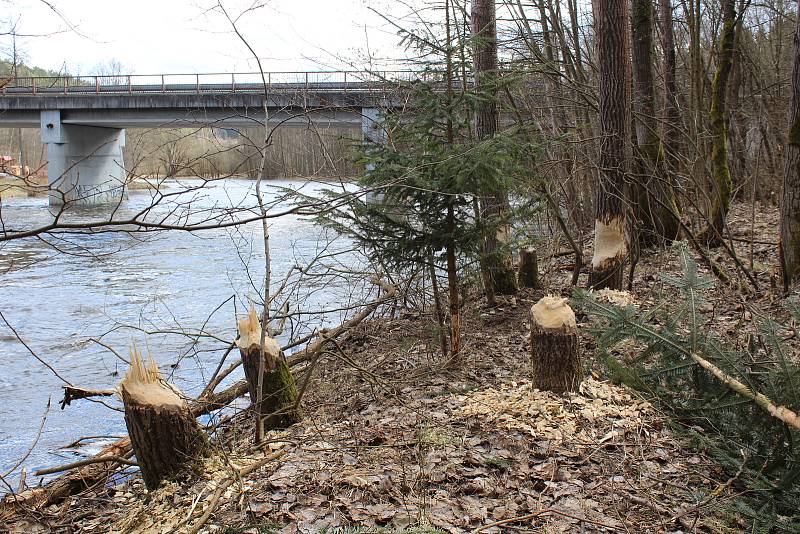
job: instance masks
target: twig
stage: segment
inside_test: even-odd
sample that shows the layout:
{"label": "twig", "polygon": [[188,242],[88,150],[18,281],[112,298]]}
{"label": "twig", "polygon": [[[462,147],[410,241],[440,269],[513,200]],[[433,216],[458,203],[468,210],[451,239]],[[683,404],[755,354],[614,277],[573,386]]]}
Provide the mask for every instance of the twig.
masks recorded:
{"label": "twig", "polygon": [[139,464],[135,462],[120,456],[115,456],[106,456],[90,458],[67,464],[60,466],[38,470],[34,472],[34,476],[41,476],[70,470],[98,463],[112,462],[132,466],[139,466]]}
{"label": "twig", "polygon": [[502,520],[482,526],[474,530],[473,534],[479,533],[492,527],[503,525],[508,523],[524,521],[538,517],[545,514],[554,514],[599,526],[617,531],[621,531],[621,528],[608,524],[586,518],[573,515],[565,512],[550,508],[546,508],[530,514],[515,517]]}
{"label": "twig", "polygon": [[227,479],[223,484],[218,487],[204,513],[193,527],[188,530],[188,534],[197,534],[200,530],[208,521],[215,510],[223,493],[237,480],[262,467],[271,461],[277,459],[286,454],[285,449],[274,453],[238,471],[235,477]]}

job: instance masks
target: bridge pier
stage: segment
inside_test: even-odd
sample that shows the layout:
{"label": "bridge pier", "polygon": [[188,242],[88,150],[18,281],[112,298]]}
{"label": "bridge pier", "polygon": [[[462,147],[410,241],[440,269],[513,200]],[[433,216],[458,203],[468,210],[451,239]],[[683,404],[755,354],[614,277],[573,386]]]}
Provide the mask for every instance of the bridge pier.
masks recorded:
{"label": "bridge pier", "polygon": [[[388,134],[381,124],[380,117],[380,110],[377,108],[362,108],[361,113],[361,121],[363,140],[366,143],[385,144],[388,138]],[[368,192],[365,198],[366,204],[374,204],[381,203],[385,197],[384,193]],[[366,174],[374,170],[375,165],[369,162],[365,167]]]}
{"label": "bridge pier", "polygon": [[61,120],[61,113],[57,110],[42,110],[41,115],[41,134],[43,143],[47,145],[49,194],[50,206],[71,205],[96,205],[120,202],[125,196],[125,188],[126,172],[124,166],[122,149],[125,144],[125,129],[115,128],[64,124]]}

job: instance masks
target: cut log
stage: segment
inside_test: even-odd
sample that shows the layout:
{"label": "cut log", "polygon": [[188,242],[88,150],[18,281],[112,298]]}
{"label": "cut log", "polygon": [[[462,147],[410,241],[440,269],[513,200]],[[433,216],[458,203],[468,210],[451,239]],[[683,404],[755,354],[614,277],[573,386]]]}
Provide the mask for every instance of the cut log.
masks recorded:
{"label": "cut log", "polygon": [[146,487],[150,490],[156,489],[162,480],[173,478],[185,471],[208,452],[208,441],[185,399],[177,389],[164,381],[154,361],[144,362],[140,353],[134,348],[131,355],[131,366],[121,383],[119,389],[125,409],[125,421],[132,444]]}
{"label": "cut log", "polygon": [[518,275],[520,285],[526,288],[536,289],[539,285],[538,276],[538,264],[536,251],[533,249],[524,249],[520,251],[520,263]]}
{"label": "cut log", "polygon": [[575,315],[565,298],[546,296],[538,301],[531,309],[531,345],[532,357],[531,362],[533,386],[539,390],[550,391],[560,394],[576,390],[582,378],[583,374]]}
{"label": "cut log", "polygon": [[262,351],[262,332],[260,323],[255,310],[251,309],[247,317],[239,322],[239,338],[237,342],[240,352],[251,401],[258,416],[258,420],[263,430],[284,429],[300,420],[300,415],[296,405],[298,396],[296,383],[276,340],[268,336],[263,337],[264,346]]}

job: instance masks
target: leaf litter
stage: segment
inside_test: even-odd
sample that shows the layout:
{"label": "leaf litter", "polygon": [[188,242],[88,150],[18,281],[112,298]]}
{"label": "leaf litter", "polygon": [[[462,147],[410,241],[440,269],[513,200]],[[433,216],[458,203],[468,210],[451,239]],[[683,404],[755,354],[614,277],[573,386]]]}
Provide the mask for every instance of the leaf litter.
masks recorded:
{"label": "leaf litter", "polygon": [[[331,360],[318,365],[303,401],[304,421],[283,432],[269,432],[267,450],[253,450],[250,414],[243,412],[216,430],[217,453],[205,461],[196,477],[165,484],[148,494],[137,476],[115,486],[88,490],[34,518],[20,518],[16,532],[124,533],[189,532],[210,506],[215,489],[234,478],[200,532],[285,533],[332,532],[354,526],[376,532],[398,532],[415,527],[428,532],[737,532],[746,526],[725,512],[724,505],[736,497],[718,466],[668,429],[664,415],[643,399],[590,373],[578,392],[561,397],[533,389],[527,379],[529,370],[528,311],[542,293],[528,291],[492,310],[466,307],[463,356],[453,365],[443,366],[427,318],[416,314],[394,319],[377,319],[358,326],[342,344],[349,361]],[[238,480],[236,471],[279,449],[285,455]],[[590,359],[593,341],[583,337],[584,357]],[[646,295],[636,301],[648,304]]]}

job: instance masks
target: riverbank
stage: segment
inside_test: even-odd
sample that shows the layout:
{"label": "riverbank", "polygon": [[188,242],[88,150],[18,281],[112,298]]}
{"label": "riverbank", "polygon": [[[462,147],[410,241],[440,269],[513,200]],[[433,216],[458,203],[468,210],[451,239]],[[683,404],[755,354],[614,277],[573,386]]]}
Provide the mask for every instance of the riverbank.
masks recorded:
{"label": "riverbank", "polygon": [[5,200],[13,198],[22,198],[47,194],[47,176],[33,175],[23,179],[12,175],[2,174],[0,177],[0,200]]}
{"label": "riverbank", "polygon": [[[488,310],[475,295],[464,303],[463,350],[456,361],[442,360],[429,312],[409,312],[365,322],[355,328],[316,367],[294,368],[301,385],[310,376],[302,404],[304,420],[285,431],[269,433],[263,450],[252,447],[252,420],[247,410],[212,425],[215,451],[195,477],[167,484],[148,494],[137,476],[112,484],[100,484],[49,507],[8,519],[10,532],[309,532],[353,526],[422,532],[510,532],[524,530],[557,532],[741,532],[749,525],[734,509],[743,492],[735,476],[724,472],[712,457],[675,431],[669,417],[647,398],[609,382],[603,366],[595,358],[595,341],[587,332],[589,318],[579,315],[582,351],[589,374],[578,393],[563,398],[532,390],[527,382],[529,361],[528,312],[546,290],[526,291]],[[738,205],[731,217],[737,240],[754,228],[753,259],[757,279],[767,287],[750,297],[765,311],[779,313],[780,293],[768,289],[775,253],[770,241],[776,211],[766,207],[751,221],[744,207]],[[682,268],[673,250],[646,255],[638,267],[633,298],[645,312],[655,305],[651,290],[653,277],[665,272],[675,274]],[[541,274],[548,293],[569,294],[569,256],[542,257]],[[742,304],[732,291],[721,288],[708,297],[720,317],[734,316]],[[719,250],[710,258],[733,274],[734,264]],[[743,332],[723,322],[719,335],[735,341]],[[622,360],[637,355],[635,345],[616,355]],[[711,272],[701,265],[702,276]]]}
{"label": "riverbank", "polygon": [[[75,532],[191,532],[207,510],[214,513],[202,531],[259,532],[312,532],[351,525],[400,528],[429,525],[429,531],[464,532],[496,523],[517,525],[532,521],[518,518],[539,511],[535,524],[564,532],[583,527],[588,532],[656,529],[665,521],[688,526],[697,520],[695,495],[718,492],[720,501],[732,497],[720,468],[669,430],[657,410],[647,401],[594,375],[585,380],[580,393],[564,398],[531,390],[526,380],[528,355],[526,339],[527,311],[540,294],[529,291],[491,311],[475,307],[466,315],[464,351],[457,362],[444,366],[430,333],[430,323],[423,317],[372,320],[351,332],[342,347],[344,362],[335,359],[317,369],[303,404],[304,420],[287,431],[268,433],[266,451],[252,450],[251,418],[245,412],[228,421],[216,434],[217,453],[204,463],[202,476],[182,483],[169,483],[148,495],[138,477],[114,487],[95,488],[46,511],[42,526],[57,519]],[[281,455],[227,489],[212,507],[212,494],[239,470],[277,452]],[[703,510],[699,525],[716,531],[732,519]]]}

